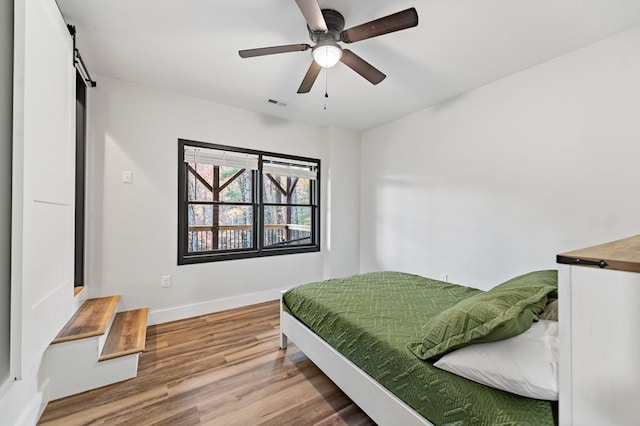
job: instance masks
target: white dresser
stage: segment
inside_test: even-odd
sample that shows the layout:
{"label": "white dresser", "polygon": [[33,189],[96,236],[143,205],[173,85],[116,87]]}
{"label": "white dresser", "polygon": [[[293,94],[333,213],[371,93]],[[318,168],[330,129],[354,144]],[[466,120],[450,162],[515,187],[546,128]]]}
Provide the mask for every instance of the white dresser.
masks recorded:
{"label": "white dresser", "polygon": [[559,319],[560,323],[559,410],[560,425],[640,425],[640,235],[558,255],[559,271]]}

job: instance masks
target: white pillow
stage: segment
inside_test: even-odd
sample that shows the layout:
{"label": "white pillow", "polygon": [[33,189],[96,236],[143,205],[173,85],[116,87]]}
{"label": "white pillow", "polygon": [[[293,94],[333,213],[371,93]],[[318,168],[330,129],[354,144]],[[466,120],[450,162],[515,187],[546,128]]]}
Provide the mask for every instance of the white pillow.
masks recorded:
{"label": "white pillow", "polygon": [[539,320],[528,330],[517,336],[495,342],[474,344],[458,349],[443,356],[433,365],[437,367],[482,384],[526,397],[545,400],[558,400],[558,321]]}

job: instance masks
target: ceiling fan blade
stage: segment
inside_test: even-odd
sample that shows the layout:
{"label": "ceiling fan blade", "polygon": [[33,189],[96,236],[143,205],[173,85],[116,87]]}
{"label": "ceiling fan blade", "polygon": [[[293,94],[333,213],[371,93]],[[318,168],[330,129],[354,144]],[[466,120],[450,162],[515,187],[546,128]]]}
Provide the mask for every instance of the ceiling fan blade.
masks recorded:
{"label": "ceiling fan blade", "polygon": [[298,94],[307,93],[310,91],[322,68],[321,66],[314,61],[313,60],[297,92]]}
{"label": "ceiling fan blade", "polygon": [[241,50],[238,52],[241,57],[244,58],[274,54],[308,50],[312,47],[307,44],[294,44],[290,45],[286,45],[270,47],[251,49]]}
{"label": "ceiling fan blade", "polygon": [[341,34],[341,41],[347,43],[351,43],[390,33],[401,30],[417,26],[418,24],[418,16],[415,8],[410,8],[403,11],[344,30]]}
{"label": "ceiling fan blade", "polygon": [[375,85],[379,83],[386,78],[386,75],[357,55],[348,49],[343,49],[343,53],[341,61],[346,65],[366,79],[371,83]]}
{"label": "ceiling fan blade", "polygon": [[309,28],[314,32],[324,33],[328,31],[328,29],[320,7],[317,0],[295,0],[306,21]]}

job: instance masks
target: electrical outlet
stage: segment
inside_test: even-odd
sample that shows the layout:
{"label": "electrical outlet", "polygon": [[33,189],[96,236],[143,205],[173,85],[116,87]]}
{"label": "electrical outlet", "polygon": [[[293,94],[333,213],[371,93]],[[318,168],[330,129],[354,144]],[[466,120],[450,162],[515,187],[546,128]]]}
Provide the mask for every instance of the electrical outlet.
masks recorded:
{"label": "electrical outlet", "polygon": [[171,276],[169,275],[163,275],[165,276],[161,276],[161,286],[162,288],[166,288],[171,287]]}
{"label": "electrical outlet", "polygon": [[441,274],[440,275],[440,281],[448,282],[448,275],[445,273]]}

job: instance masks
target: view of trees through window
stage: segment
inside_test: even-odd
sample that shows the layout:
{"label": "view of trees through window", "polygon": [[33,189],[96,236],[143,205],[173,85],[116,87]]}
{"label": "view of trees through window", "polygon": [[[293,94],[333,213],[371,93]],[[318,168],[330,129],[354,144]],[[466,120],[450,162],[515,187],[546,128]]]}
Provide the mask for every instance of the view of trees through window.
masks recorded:
{"label": "view of trees through window", "polygon": [[225,164],[225,150],[207,154],[206,148],[194,148],[191,157],[186,154],[182,167],[185,173],[184,188],[185,201],[184,210],[187,228],[183,234],[185,238],[185,255],[240,251],[244,252],[260,250],[310,246],[317,250],[317,185],[316,175],[318,163],[270,156],[268,160],[258,161],[259,155],[253,154],[254,160],[245,167],[237,155],[231,164]]}
{"label": "view of trees through window", "polygon": [[[188,249],[192,252],[220,249],[240,249],[253,247],[253,191],[252,172],[248,170],[209,164],[188,163],[188,219],[189,227],[195,231],[189,233]],[[219,232],[213,232],[217,227]]]}
{"label": "view of trees through window", "polygon": [[269,173],[264,173],[264,183],[263,198],[264,204],[265,246],[283,244],[308,244],[310,240],[311,212],[310,201],[310,179],[287,176],[274,176]]}

